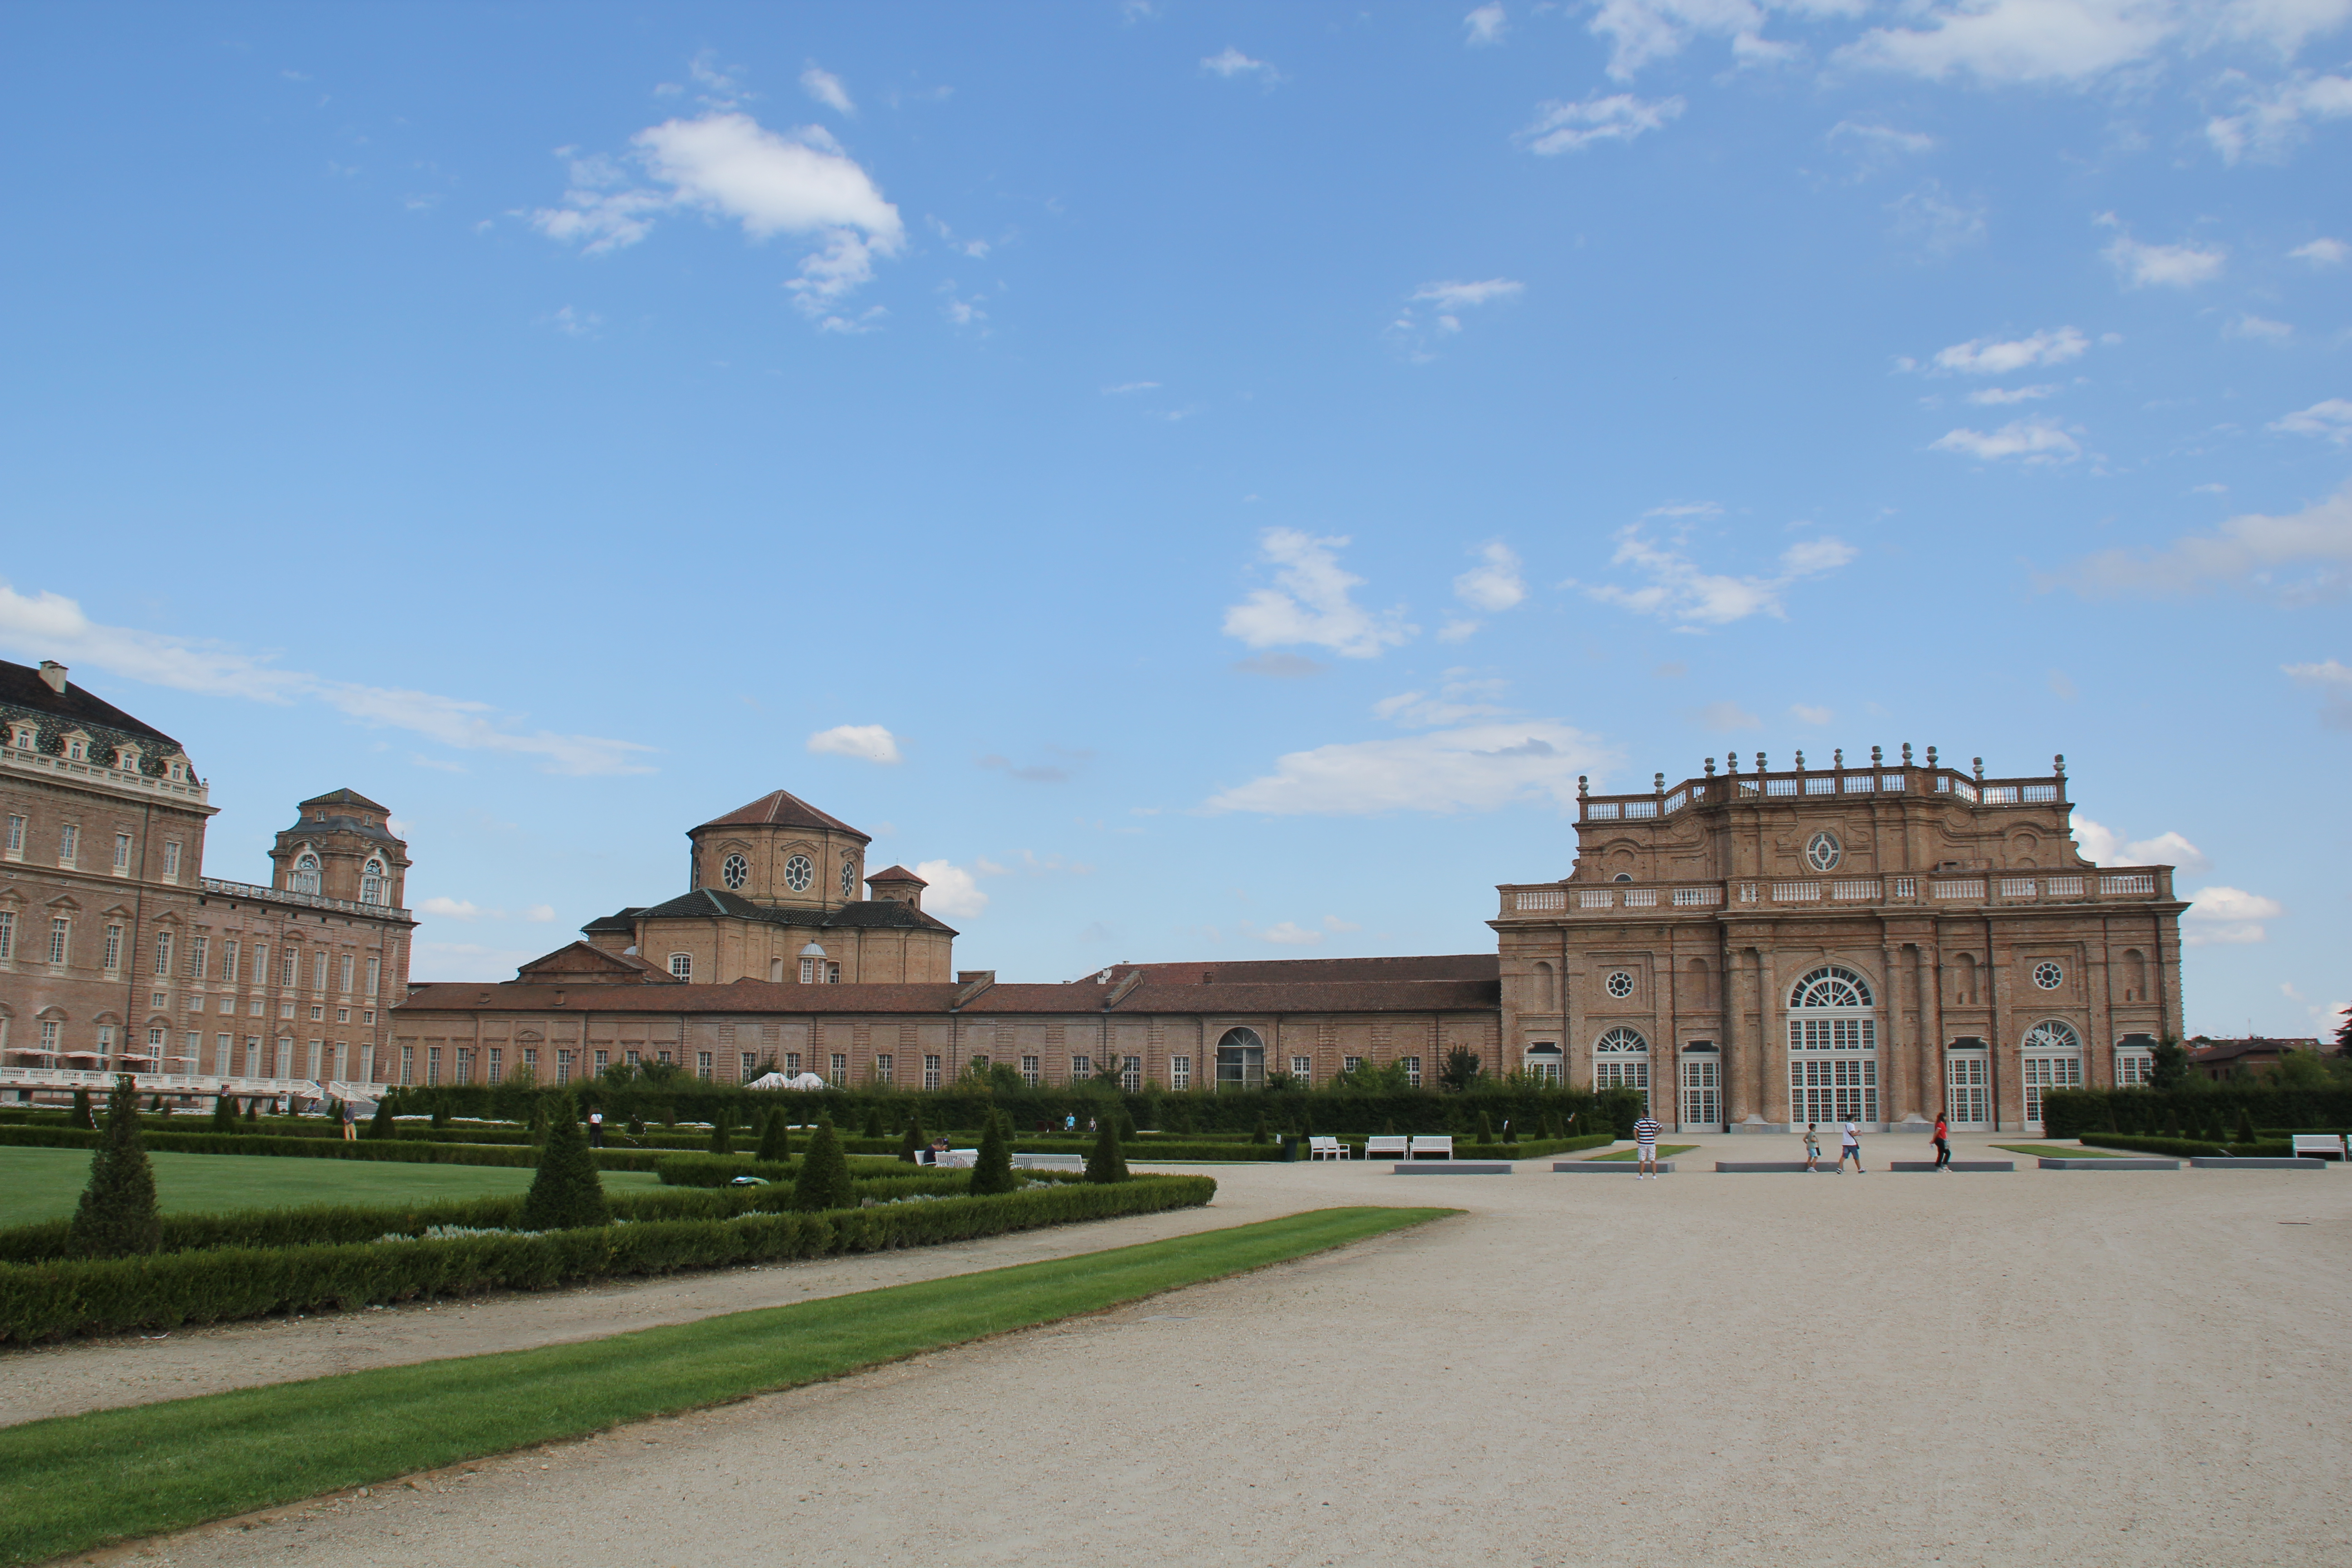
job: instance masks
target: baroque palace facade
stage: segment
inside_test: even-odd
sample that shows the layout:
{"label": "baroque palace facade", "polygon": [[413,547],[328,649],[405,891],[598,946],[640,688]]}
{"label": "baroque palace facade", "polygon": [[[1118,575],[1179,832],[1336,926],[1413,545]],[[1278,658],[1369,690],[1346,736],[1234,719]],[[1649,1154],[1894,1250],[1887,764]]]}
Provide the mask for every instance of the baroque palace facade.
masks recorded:
{"label": "baroque palace facade", "polygon": [[301,802],[296,824],[277,835],[270,887],[215,879],[203,871],[210,792],[178,742],[68,681],[65,666],[47,660],[37,668],[0,660],[0,1080],[24,1089],[57,1069],[133,1073],[144,1079],[240,1079],[376,1081],[388,1063],[391,1008],[405,993],[413,919],[400,904],[409,859],[382,805],[345,789]]}
{"label": "baroque palace facade", "polygon": [[1941,1109],[1960,1127],[2032,1127],[2043,1089],[2145,1081],[2156,1041],[2179,1030],[2179,903],[2168,867],[2095,868],[2074,849],[2063,757],[2048,775],[1996,779],[1911,759],[1818,768],[1715,772],[1641,795],[1579,796],[1578,856],[1564,879],[1501,887],[1496,952],[1433,957],[1117,964],[1067,984],[999,984],[993,972],[951,970],[952,930],[921,910],[922,880],[899,867],[866,874],[867,836],[781,790],[692,830],[687,893],[591,921],[581,941],[523,966],[513,981],[417,984],[395,1010],[386,1082],[484,1083],[517,1071],[561,1083],[630,1061],[665,1061],[712,1080],[740,1081],[771,1066],[841,1083],[939,1087],[981,1058],[1050,1085],[1111,1072],[1130,1089],[1210,1089],[1256,1086],[1271,1072],[1319,1083],[1361,1061],[1400,1065],[1418,1082],[1461,1047],[1491,1070],[1644,1091],[1660,1119],[1687,1129],[1780,1131],[1812,1121],[1921,1127]]}

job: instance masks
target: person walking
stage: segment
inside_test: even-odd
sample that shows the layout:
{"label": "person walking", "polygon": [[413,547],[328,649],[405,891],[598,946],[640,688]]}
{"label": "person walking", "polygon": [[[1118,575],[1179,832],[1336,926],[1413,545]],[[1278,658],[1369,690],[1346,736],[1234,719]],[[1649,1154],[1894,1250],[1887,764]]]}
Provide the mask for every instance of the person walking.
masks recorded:
{"label": "person walking", "polygon": [[1937,1154],[1934,1170],[1949,1173],[1951,1154],[1948,1141],[1948,1129],[1946,1116],[1940,1111],[1934,1123],[1932,1140]]}
{"label": "person walking", "polygon": [[348,1100],[341,1101],[340,1110],[341,1134],[343,1141],[356,1141],[356,1120],[353,1107]]}
{"label": "person walking", "polygon": [[1646,1112],[1634,1125],[1633,1131],[1637,1147],[1637,1180],[1646,1177],[1654,1179],[1656,1173],[1656,1143],[1662,1125]]}
{"label": "person walking", "polygon": [[603,1148],[604,1119],[601,1109],[592,1109],[587,1119],[588,1140],[592,1148]]}
{"label": "person walking", "polygon": [[1818,1162],[1821,1151],[1815,1124],[1808,1122],[1804,1135],[1804,1144],[1806,1158],[1804,1173],[1818,1173]]}
{"label": "person walking", "polygon": [[1858,1123],[1850,1121],[1843,1123],[1839,1164],[1839,1173],[1843,1174],[1845,1162],[1849,1157],[1853,1160],[1856,1174],[1864,1173],[1859,1145]]}

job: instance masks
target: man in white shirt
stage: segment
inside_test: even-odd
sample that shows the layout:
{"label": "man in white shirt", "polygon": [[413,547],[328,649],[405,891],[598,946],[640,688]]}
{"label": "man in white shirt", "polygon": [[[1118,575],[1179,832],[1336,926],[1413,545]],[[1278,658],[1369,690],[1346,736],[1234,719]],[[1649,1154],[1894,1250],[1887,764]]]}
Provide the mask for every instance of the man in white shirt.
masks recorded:
{"label": "man in white shirt", "polygon": [[1864,1173],[1859,1148],[1858,1124],[1850,1121],[1843,1123],[1839,1167],[1839,1173],[1843,1173],[1846,1160],[1852,1158],[1856,1173]]}
{"label": "man in white shirt", "polygon": [[1637,1180],[1656,1176],[1656,1143],[1662,1125],[1646,1113],[1635,1123],[1633,1131],[1637,1145]]}

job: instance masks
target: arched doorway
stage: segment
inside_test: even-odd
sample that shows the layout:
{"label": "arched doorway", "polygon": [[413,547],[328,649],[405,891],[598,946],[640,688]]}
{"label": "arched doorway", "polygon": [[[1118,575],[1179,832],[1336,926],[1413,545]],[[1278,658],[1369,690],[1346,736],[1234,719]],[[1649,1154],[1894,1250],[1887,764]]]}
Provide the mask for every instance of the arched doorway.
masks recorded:
{"label": "arched doorway", "polygon": [[1265,1046],[1260,1035],[1245,1026],[1226,1030],[1215,1047],[1216,1090],[1221,1091],[1262,1089],[1265,1083]]}
{"label": "arched doorway", "polygon": [[1643,1114],[1650,1114],[1650,1079],[1649,1045],[1643,1034],[1630,1027],[1619,1026],[1607,1030],[1594,1045],[1594,1089],[1599,1091],[1615,1088],[1633,1088],[1642,1093]]}
{"label": "arched doorway", "polygon": [[2029,1131],[2041,1131],[2042,1118],[2042,1096],[2046,1089],[2083,1087],[2084,1080],[2081,1036],[2069,1023],[2055,1019],[2044,1019],[2027,1030],[2021,1045],[2023,1117]]}
{"label": "arched doorway", "polygon": [[1798,981],[1790,993],[1788,1026],[1791,1124],[1880,1121],[1877,1074],[1874,1001],[1869,984],[1861,974],[1843,965],[1818,966]]}

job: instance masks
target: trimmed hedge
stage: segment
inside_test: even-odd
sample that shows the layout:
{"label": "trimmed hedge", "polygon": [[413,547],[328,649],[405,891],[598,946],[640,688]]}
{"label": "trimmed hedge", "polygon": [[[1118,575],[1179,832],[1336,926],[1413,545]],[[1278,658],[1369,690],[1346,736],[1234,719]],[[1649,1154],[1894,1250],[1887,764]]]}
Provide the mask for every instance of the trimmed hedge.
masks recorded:
{"label": "trimmed hedge", "polygon": [[[321,1139],[251,1133],[145,1132],[141,1140],[150,1152],[302,1157],[384,1162],[518,1167],[536,1167],[541,1151],[527,1143],[499,1145],[415,1142],[406,1141]],[[94,1148],[100,1134],[83,1129],[0,1126],[0,1146]],[[601,1170],[650,1172],[665,1155],[657,1150],[591,1150]]]}
{"label": "trimmed hedge", "polygon": [[2083,1133],[2078,1141],[2085,1146],[2178,1157],[2290,1157],[2293,1146],[2288,1140],[2221,1143],[2184,1138],[2142,1137],[2104,1133]]}
{"label": "trimmed hedge", "polygon": [[[762,1161],[748,1155],[719,1156],[706,1154],[664,1154],[654,1166],[656,1175],[666,1186],[721,1187],[737,1176],[751,1174],[770,1182],[795,1180],[803,1160]],[[870,1178],[901,1174],[908,1168],[898,1160],[861,1157],[848,1162],[852,1178]]]}
{"label": "trimmed hedge", "polygon": [[1180,1176],[1143,1178],[1110,1186],[1057,1183],[1049,1189],[810,1214],[752,1214],[727,1220],[680,1219],[526,1235],[465,1236],[404,1241],[270,1248],[232,1247],[116,1259],[0,1265],[0,1342],[17,1342],[219,1321],[505,1289],[538,1289],[572,1282],[948,1243],[1048,1226],[1206,1205],[1215,1194],[1213,1179]]}
{"label": "trimmed hedge", "polygon": [[2044,1131],[2053,1137],[2080,1137],[2089,1133],[2163,1136],[2169,1117],[2183,1128],[2210,1127],[2216,1121],[2234,1131],[2243,1111],[2256,1129],[2299,1129],[2352,1125],[2352,1088],[2289,1089],[2225,1082],[2205,1082],[2193,1087],[2161,1091],[2146,1088],[2110,1089],[2051,1089],[2042,1096]]}

